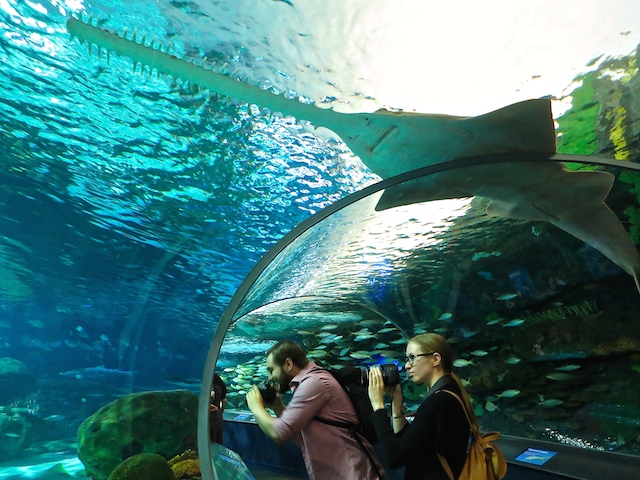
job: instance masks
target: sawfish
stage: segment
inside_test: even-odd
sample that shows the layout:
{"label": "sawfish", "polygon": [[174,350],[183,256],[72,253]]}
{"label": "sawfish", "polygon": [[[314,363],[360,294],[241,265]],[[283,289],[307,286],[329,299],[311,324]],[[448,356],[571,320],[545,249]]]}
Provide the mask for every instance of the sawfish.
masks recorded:
{"label": "sawfish", "polygon": [[[467,157],[529,152],[548,157],[556,152],[556,137],[549,99],[527,100],[475,117],[428,114],[381,109],[370,113],[342,113],[278,94],[227,75],[224,66],[219,68],[203,59],[191,60],[179,58],[154,41],[138,40],[136,32],[130,38],[70,16],[66,26],[72,37],[88,43],[90,52],[96,44],[100,57],[102,50],[132,59],[135,71],[138,64],[158,73],[195,84],[218,94],[312,123],[316,127],[325,127],[336,133],[372,172],[385,179],[427,166]],[[640,255],[617,217],[604,202],[613,184],[614,175],[599,171],[572,172],[559,162],[520,162],[479,165],[438,174],[387,189],[376,208],[380,210],[398,205],[474,195],[490,199],[486,214],[519,219],[547,221],[597,249],[633,277],[640,292]]]}

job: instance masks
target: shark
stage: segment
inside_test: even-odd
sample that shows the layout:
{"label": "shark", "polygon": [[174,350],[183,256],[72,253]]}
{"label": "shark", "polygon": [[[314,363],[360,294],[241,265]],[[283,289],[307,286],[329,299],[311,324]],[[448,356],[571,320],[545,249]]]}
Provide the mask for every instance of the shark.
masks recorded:
{"label": "shark", "polygon": [[[550,99],[535,99],[522,101],[479,116],[465,117],[440,114],[429,114],[381,109],[374,112],[346,113],[320,107],[298,98],[289,98],[230,75],[205,59],[184,59],[171,54],[169,48],[154,40],[138,39],[136,31],[131,36],[103,29],[102,22],[94,24],[91,18],[85,21],[70,15],[66,24],[71,37],[88,44],[90,52],[97,45],[99,58],[105,50],[108,58],[112,53],[133,60],[134,72],[138,65],[198,86],[220,95],[296,118],[333,131],[368,168],[384,180],[425,167],[461,159],[505,154],[534,153],[545,159],[556,153],[556,137]],[[440,199],[474,196],[488,198],[487,214],[507,218],[549,222],[598,250],[632,277],[640,293],[640,254],[618,218],[605,203],[615,179],[611,173],[600,171],[571,171],[558,161],[518,161],[495,164],[483,163],[441,172],[387,188],[378,203],[376,210]]]}

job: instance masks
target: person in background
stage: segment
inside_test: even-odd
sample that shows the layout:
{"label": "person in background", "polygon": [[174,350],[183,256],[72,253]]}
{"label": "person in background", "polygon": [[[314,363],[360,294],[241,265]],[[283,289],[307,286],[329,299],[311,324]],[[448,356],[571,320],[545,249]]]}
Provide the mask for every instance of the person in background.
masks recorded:
{"label": "person in background", "polygon": [[214,375],[210,397],[210,409],[209,413],[210,433],[210,441],[218,444],[223,445],[223,412],[226,406],[227,400],[227,390],[226,386],[218,374],[214,374]]}
{"label": "person in background", "polygon": [[265,408],[265,402],[257,386],[248,392],[246,398],[248,406],[262,431],[277,443],[284,443],[293,440],[300,446],[310,480],[367,480],[384,479],[384,472],[368,441],[361,437],[364,450],[346,428],[329,425],[314,419],[314,417],[346,423],[358,423],[357,416],[349,397],[331,373],[308,360],[304,351],[297,343],[288,340],[277,343],[267,351],[266,364],[270,381],[274,382],[280,394],[293,390],[293,397],[286,407],[279,394],[271,404],[266,405],[277,414],[274,418]]}
{"label": "person in background", "polygon": [[[387,455],[390,469],[405,466],[405,480],[427,479],[432,480],[449,480],[437,454],[442,455],[448,463],[455,477],[459,476],[466,459],[471,429],[463,408],[455,397],[444,390],[455,393],[462,399],[471,422],[478,424],[467,393],[457,376],[452,373],[453,355],[450,346],[441,335],[426,333],[414,337],[407,343],[405,367],[410,378],[417,384],[426,384],[430,389],[416,412],[413,422],[409,424],[405,418],[401,385],[385,388],[380,368],[374,367],[370,368],[368,393],[374,412],[372,417],[383,455]],[[385,408],[383,396],[385,392],[391,397],[392,422]]]}

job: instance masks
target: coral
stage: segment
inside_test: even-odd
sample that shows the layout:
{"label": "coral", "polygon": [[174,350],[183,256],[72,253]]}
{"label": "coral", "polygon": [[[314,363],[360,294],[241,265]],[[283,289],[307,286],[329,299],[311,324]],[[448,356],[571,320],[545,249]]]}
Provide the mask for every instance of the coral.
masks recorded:
{"label": "coral", "polygon": [[198,457],[196,452],[192,449],[188,449],[182,453],[177,455],[170,459],[167,463],[171,466],[172,466],[177,463],[182,461],[192,459],[196,459],[196,461]]}
{"label": "coral", "polygon": [[201,476],[199,460],[195,459],[188,459],[179,461],[171,466],[172,471],[177,479],[188,479]]}
{"label": "coral", "polygon": [[160,455],[152,453],[144,453],[131,456],[115,468],[108,478],[108,480],[176,480],[176,477],[164,458]]}

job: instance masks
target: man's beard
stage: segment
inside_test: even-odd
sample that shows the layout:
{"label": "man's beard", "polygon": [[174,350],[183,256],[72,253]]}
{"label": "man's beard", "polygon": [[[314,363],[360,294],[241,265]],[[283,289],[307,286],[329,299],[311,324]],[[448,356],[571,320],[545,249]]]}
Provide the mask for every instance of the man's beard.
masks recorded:
{"label": "man's beard", "polygon": [[278,391],[280,394],[284,394],[288,392],[289,390],[289,384],[293,378],[291,375],[284,372],[283,371],[281,376],[278,380]]}

